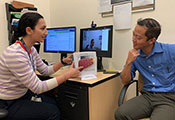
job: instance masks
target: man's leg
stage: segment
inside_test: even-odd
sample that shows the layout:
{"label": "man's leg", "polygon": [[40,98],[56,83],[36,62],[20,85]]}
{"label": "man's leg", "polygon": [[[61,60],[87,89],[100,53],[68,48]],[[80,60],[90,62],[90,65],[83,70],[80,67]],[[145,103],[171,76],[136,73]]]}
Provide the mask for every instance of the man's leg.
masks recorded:
{"label": "man's leg", "polygon": [[167,93],[168,94],[164,93],[166,94],[162,93],[164,94],[159,93],[161,94],[157,93],[159,94],[154,94],[154,97],[152,97],[153,108],[154,108],[152,113],[151,116],[151,120],[175,120],[175,94]]}
{"label": "man's leg", "polygon": [[152,111],[151,103],[147,100],[149,99],[146,99],[144,95],[139,95],[141,96],[138,96],[134,98],[129,100],[120,106],[115,113],[115,119],[118,120],[136,120],[140,118],[150,117],[149,116],[151,115]]}
{"label": "man's leg", "polygon": [[160,105],[156,108],[154,109],[151,116],[151,120],[175,120],[175,104],[172,106],[164,105]]}

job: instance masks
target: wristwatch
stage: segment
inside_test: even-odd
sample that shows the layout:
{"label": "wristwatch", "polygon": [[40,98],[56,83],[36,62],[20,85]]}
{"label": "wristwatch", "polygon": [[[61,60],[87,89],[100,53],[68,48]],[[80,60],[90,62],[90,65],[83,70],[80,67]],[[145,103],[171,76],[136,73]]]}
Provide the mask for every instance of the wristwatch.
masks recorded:
{"label": "wristwatch", "polygon": [[64,62],[62,58],[61,61],[61,62],[63,65],[67,65],[68,64]]}

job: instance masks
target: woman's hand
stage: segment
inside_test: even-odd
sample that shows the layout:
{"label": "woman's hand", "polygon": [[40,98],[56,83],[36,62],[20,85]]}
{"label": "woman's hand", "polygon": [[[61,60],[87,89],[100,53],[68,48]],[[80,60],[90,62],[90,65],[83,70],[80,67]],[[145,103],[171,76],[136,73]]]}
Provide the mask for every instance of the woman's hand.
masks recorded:
{"label": "woman's hand", "polygon": [[72,61],[72,58],[73,54],[70,55],[65,58],[63,58],[63,62],[68,64],[69,63],[73,62]]}
{"label": "woman's hand", "polygon": [[74,68],[74,66],[73,68],[74,64],[73,62],[69,69],[65,74],[66,74],[66,79],[79,77],[80,75],[80,70],[83,69],[83,66],[77,67],[79,68]]}

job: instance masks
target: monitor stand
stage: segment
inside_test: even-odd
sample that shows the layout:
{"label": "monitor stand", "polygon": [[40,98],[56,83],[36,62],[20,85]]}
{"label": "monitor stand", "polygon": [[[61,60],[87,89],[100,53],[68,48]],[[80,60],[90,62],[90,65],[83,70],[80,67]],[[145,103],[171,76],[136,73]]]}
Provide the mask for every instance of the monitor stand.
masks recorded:
{"label": "monitor stand", "polygon": [[61,61],[62,59],[67,57],[67,53],[61,53]]}
{"label": "monitor stand", "polygon": [[103,72],[102,57],[97,57],[97,71],[99,72]]}
{"label": "monitor stand", "polygon": [[[61,61],[62,59],[67,57],[67,53],[61,53]],[[71,64],[73,63],[69,63],[64,66],[72,65]]]}

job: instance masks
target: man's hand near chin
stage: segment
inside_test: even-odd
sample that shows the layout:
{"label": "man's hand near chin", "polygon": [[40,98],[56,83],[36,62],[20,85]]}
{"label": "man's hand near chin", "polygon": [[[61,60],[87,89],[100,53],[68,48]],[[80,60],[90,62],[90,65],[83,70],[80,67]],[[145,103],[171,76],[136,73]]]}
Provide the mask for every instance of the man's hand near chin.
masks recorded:
{"label": "man's hand near chin", "polygon": [[129,49],[128,56],[126,63],[127,64],[131,64],[136,60],[137,56],[141,55],[140,54],[137,49],[131,49],[130,51]]}

